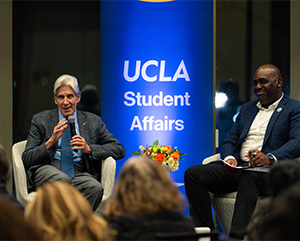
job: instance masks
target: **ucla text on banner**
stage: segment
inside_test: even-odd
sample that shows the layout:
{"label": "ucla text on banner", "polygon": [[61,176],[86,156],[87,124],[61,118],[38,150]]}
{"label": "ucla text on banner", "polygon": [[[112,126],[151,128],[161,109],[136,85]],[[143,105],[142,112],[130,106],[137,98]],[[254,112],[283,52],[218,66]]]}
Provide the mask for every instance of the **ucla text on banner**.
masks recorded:
{"label": "ucla text on banner", "polygon": [[117,162],[117,172],[125,162],[140,145],[151,145],[156,139],[161,144],[166,145],[177,146],[181,152],[188,153],[180,164],[179,170],[170,174],[178,182],[183,182],[184,171],[189,167],[196,164],[201,164],[202,159],[213,154],[213,0],[157,1],[117,1],[112,0],[108,1],[101,1],[101,115],[108,128],[124,145],[127,152],[125,159]]}

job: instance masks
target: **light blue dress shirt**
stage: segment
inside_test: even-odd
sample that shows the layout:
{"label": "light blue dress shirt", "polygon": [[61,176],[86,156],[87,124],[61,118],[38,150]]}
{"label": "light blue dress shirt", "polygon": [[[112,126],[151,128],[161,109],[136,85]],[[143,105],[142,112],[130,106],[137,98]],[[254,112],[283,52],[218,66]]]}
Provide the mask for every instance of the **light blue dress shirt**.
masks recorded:
{"label": "light blue dress shirt", "polygon": [[[74,165],[81,167],[83,167],[83,164],[81,160],[82,156],[82,151],[80,150],[79,149],[76,153],[73,149],[73,157]],[[54,160],[60,161],[61,157],[61,137],[58,141],[58,147],[56,152],[54,156]],[[80,135],[80,133],[77,116],[77,111],[76,109],[73,115],[75,118],[75,125],[76,135]],[[61,113],[59,109],[58,108],[59,120],[60,121],[66,118]]]}

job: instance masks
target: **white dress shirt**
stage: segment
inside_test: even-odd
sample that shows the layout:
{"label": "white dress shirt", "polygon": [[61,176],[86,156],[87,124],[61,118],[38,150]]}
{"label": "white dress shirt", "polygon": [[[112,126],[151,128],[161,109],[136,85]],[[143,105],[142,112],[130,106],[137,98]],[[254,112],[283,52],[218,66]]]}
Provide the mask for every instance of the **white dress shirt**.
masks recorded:
{"label": "white dress shirt", "polygon": [[[261,106],[260,100],[257,104],[258,109],[259,107],[259,111],[256,116],[243,143],[241,149],[240,153],[240,157],[241,161],[245,162],[249,162],[249,158],[244,155],[248,155],[249,150],[252,149],[256,149],[261,150],[262,148],[264,138],[267,128],[270,119],[274,111],[277,107],[283,96],[283,93],[281,97],[281,98],[272,104],[267,108],[267,109]],[[236,159],[232,156],[226,156],[225,161],[229,159]]]}

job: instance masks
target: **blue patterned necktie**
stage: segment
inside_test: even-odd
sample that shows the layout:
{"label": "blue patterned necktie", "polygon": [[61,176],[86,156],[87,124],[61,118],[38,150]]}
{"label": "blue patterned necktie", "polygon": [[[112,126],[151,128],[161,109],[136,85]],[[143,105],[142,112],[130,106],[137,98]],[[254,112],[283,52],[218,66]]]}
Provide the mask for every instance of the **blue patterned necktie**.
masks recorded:
{"label": "blue patterned necktie", "polygon": [[70,145],[71,137],[70,129],[69,126],[70,126],[69,124],[67,128],[63,133],[61,139],[61,171],[67,174],[70,178],[71,180],[74,176],[73,155],[72,148],[71,143]]}

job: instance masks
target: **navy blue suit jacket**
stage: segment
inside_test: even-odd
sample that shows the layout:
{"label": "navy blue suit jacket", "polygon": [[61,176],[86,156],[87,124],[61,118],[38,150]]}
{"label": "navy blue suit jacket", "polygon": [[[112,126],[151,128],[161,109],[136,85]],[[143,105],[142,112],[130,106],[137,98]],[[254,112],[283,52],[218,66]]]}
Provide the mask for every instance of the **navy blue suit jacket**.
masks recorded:
{"label": "navy blue suit jacket", "polygon": [[[284,95],[271,117],[268,125],[261,150],[264,154],[271,153],[279,160],[288,159],[292,159],[300,157],[300,102],[289,98]],[[239,163],[241,146],[247,135],[253,121],[259,110],[256,105],[258,100],[245,103],[241,108],[235,123],[222,144],[222,159],[229,155],[233,155]]]}

